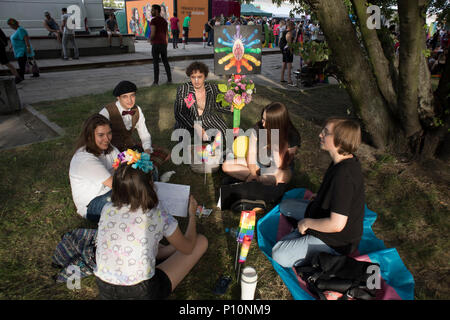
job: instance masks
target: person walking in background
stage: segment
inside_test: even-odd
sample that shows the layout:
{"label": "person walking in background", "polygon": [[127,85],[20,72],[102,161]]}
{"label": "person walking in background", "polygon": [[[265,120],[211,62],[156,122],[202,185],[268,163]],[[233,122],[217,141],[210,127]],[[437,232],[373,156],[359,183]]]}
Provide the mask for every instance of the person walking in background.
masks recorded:
{"label": "person walking in background", "polygon": [[188,16],[186,16],[183,22],[183,28],[185,40],[185,43],[187,46],[188,42],[188,38],[190,25],[191,19],[191,11],[190,13],[189,11]]}
{"label": "person walking in background", "polygon": [[210,46],[214,45],[214,32],[215,18],[214,16],[211,20],[207,21],[207,22],[205,25],[205,31],[209,33],[208,34],[207,45]]}
{"label": "person walking in background", "polygon": [[173,16],[170,20],[170,25],[172,33],[173,39],[172,38],[173,44],[173,48],[176,49],[178,48],[179,36],[180,29],[179,28],[179,20],[177,17],[177,12],[174,12]]}
{"label": "person walking in background", "polygon": [[14,66],[10,63],[8,58],[6,54],[6,48],[8,44],[8,39],[0,27],[0,63],[3,65],[7,66],[11,72],[15,77],[15,82],[16,84],[24,80],[19,74]]}
{"label": "person walking in background", "polygon": [[108,36],[109,47],[111,48],[112,46],[112,36],[115,35],[119,36],[120,40],[120,48],[124,48],[122,35],[119,30],[117,21],[115,15],[111,13],[108,20],[106,20],[106,29]]}
{"label": "person walking in background", "polygon": [[273,34],[275,38],[275,46],[278,47],[279,43],[279,28],[280,24],[279,24],[278,20],[275,20],[275,22],[273,26]]}
{"label": "person walking in background", "polygon": [[[20,79],[24,80],[25,70],[26,64],[28,59],[34,59],[35,54],[33,49],[29,38],[28,33],[23,27],[19,26],[19,22],[11,17],[6,23],[15,31],[10,38],[12,47],[14,51],[14,55],[18,62],[19,66],[19,74],[20,78],[18,79],[16,78],[16,83],[21,82],[18,80]],[[39,77],[39,72],[35,70],[32,77]]]}
{"label": "person walking in background", "polygon": [[292,80],[291,75],[292,71],[293,55],[293,50],[289,45],[293,43],[295,38],[295,27],[293,21],[288,21],[286,30],[282,32],[280,40],[280,48],[283,57],[282,60],[281,78],[280,82],[285,83],[286,81],[284,80],[286,68],[287,68],[288,85],[295,86]]}
{"label": "person walking in background", "polygon": [[63,35],[62,37],[63,57],[64,60],[68,60],[68,43],[71,42],[74,50],[74,54],[73,59],[79,59],[79,53],[78,48],[75,41],[75,34],[74,30],[75,28],[74,23],[72,20],[70,21],[71,25],[68,25],[68,21],[71,14],[67,14],[67,8],[62,8],[61,26],[61,30]]}
{"label": "person walking in background", "polygon": [[168,24],[166,20],[160,16],[161,11],[161,7],[158,5],[152,5],[152,9],[151,12],[153,17],[150,26],[151,30],[150,41],[152,45],[152,51],[154,71],[154,81],[152,86],[158,85],[159,81],[159,56],[161,56],[162,61],[164,65],[167,76],[167,83],[172,83],[172,79],[171,72],[167,57],[168,31]]}

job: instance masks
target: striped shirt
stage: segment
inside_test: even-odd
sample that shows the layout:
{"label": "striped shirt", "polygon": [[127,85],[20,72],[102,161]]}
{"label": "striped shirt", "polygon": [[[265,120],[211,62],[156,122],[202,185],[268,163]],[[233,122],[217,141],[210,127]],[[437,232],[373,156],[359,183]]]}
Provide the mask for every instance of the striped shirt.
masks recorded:
{"label": "striped shirt", "polygon": [[[198,114],[197,105],[195,94],[195,90],[193,84],[190,82],[178,86],[176,99],[174,105],[174,113],[176,122],[175,129],[181,128],[189,130],[192,137],[194,132],[193,125],[194,127],[194,121],[201,121],[203,129],[206,131],[209,129],[217,129],[222,132],[222,136],[225,140],[225,134],[228,127],[222,117],[223,116],[217,112],[226,113],[230,113],[230,107],[226,108],[222,107],[221,103],[216,102],[216,98],[219,91],[217,85],[205,82],[206,101],[204,110],[201,116]],[[185,100],[188,96],[190,92],[195,100],[194,104],[189,108],[187,106]]]}

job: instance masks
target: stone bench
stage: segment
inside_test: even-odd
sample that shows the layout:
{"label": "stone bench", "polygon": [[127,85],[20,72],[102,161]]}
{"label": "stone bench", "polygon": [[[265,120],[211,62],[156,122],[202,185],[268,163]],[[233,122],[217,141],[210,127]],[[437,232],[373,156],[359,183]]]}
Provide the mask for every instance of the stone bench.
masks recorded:
{"label": "stone bench", "polygon": [[[127,35],[122,35],[124,48],[119,48],[120,40],[118,36],[112,36],[112,48],[109,47],[108,37],[97,35],[76,35],[75,40],[79,51],[80,57],[126,53],[135,53],[135,47],[134,43],[135,37],[133,34],[125,34]],[[34,36],[29,38],[35,53],[36,59],[45,59],[60,58],[61,56],[62,44],[57,41],[55,37],[43,36]],[[12,51],[7,52],[9,60],[15,60]],[[69,43],[69,47],[71,51],[71,56],[73,56],[73,50],[71,44]]]}
{"label": "stone bench", "polygon": [[22,107],[15,83],[15,77],[0,77],[0,115],[10,114],[21,110]]}

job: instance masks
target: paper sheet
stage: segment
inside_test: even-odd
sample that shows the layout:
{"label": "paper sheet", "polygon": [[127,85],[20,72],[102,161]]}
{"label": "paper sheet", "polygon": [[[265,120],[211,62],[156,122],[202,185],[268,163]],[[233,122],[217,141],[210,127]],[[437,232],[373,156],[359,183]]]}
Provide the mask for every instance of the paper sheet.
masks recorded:
{"label": "paper sheet", "polygon": [[161,204],[171,215],[181,217],[187,217],[189,201],[190,189],[190,185],[184,185],[167,183],[159,182],[154,182],[156,192],[159,200]]}

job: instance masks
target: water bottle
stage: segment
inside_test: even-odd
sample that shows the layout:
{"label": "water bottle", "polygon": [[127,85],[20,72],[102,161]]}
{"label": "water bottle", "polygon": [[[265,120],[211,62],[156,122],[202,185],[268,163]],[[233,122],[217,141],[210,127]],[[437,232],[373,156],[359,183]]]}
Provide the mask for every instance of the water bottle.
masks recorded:
{"label": "water bottle", "polygon": [[239,233],[239,228],[225,228],[225,232],[230,234],[231,237],[236,238],[237,238],[237,237]]}

